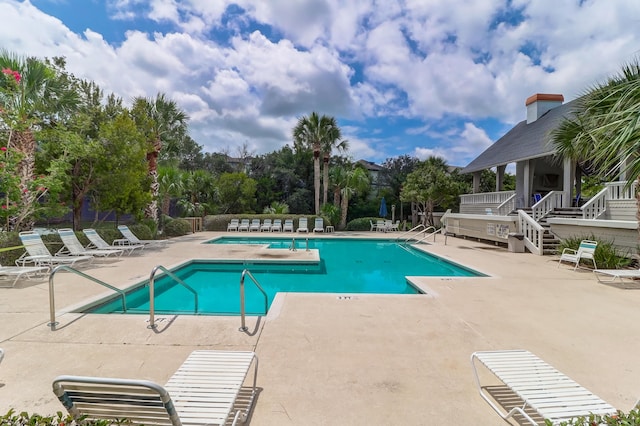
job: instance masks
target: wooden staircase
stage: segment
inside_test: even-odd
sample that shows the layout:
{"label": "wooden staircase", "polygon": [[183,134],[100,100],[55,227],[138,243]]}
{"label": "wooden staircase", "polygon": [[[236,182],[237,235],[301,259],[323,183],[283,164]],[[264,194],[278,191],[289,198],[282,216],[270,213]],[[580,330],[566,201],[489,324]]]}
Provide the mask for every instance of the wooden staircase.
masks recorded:
{"label": "wooden staircase", "polygon": [[[557,249],[560,243],[560,239],[550,231],[550,226],[547,221],[547,219],[556,217],[565,218],[582,218],[582,212],[580,208],[576,207],[569,208],[556,208],[537,222],[544,228],[543,241],[543,255],[552,255],[557,254]],[[521,209],[531,216],[532,212],[531,208]]]}

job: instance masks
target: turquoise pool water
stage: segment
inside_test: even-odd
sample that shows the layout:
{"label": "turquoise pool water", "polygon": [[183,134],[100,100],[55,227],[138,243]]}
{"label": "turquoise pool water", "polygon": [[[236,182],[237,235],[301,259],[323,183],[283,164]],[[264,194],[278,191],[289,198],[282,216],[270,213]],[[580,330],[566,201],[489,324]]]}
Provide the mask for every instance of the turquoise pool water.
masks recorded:
{"label": "turquoise pool water", "polygon": [[[208,261],[192,261],[177,268],[172,272],[196,290],[199,296],[198,314],[219,315],[237,315],[240,309],[239,292],[239,282],[242,271],[248,268],[267,293],[269,306],[278,292],[376,293],[381,294],[416,294],[421,292],[407,281],[406,276],[483,276],[477,272],[439,258],[388,240],[366,240],[330,238],[308,239],[309,249],[319,249],[321,261],[315,264],[275,263],[224,263]],[[161,277],[155,281],[155,308],[157,313],[194,313],[195,303],[193,294],[167,277]],[[231,238],[225,237],[209,242],[213,244],[268,244],[270,248],[290,248],[292,238]],[[149,313],[149,286],[142,284],[127,295],[127,313]],[[264,297],[247,277],[245,281],[245,303],[247,314],[264,314]],[[121,302],[119,298],[91,310],[97,313],[121,312]],[[306,250],[305,237],[296,239],[297,250]]]}

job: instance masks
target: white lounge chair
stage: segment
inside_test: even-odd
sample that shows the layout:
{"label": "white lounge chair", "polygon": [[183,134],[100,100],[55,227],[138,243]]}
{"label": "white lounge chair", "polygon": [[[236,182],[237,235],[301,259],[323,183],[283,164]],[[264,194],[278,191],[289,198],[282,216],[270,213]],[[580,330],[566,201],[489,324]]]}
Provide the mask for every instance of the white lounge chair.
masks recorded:
{"label": "white lounge chair", "polygon": [[[471,355],[471,361],[476,381],[481,396],[505,420],[519,414],[525,418],[532,425],[538,424],[531,416],[537,417],[536,414],[554,424],[573,419],[581,416],[615,414],[618,410],[589,391],[530,352],[523,350],[508,350],[506,351],[494,351],[476,352]],[[487,388],[481,385],[477,369],[478,361],[523,401],[507,412],[490,395]]]}
{"label": "white lounge chair", "polygon": [[120,225],[116,228],[120,231],[124,238],[122,239],[116,240],[116,244],[127,245],[143,245],[150,248],[159,247],[166,247],[167,243],[167,240],[141,240],[125,225]]}
{"label": "white lounge chair", "polygon": [[[6,279],[11,280],[11,287],[14,287],[17,282],[22,278],[31,279],[35,277],[42,277],[46,276],[50,268],[46,266],[0,266],[0,279]],[[9,287],[7,286],[1,286],[4,287]]]}
{"label": "white lounge chair", "polygon": [[244,231],[249,233],[250,223],[249,219],[241,219],[240,226],[239,224],[238,231],[240,232]]}
{"label": "white lounge chair", "polygon": [[57,255],[79,256],[86,255],[97,257],[105,257],[112,256],[119,257],[124,253],[124,249],[109,250],[111,249],[88,249],[83,247],[72,229],[68,228],[60,228],[58,233],[64,245],[56,254]]}
{"label": "white lounge chair", "polygon": [[83,232],[90,242],[86,247],[88,249],[112,250],[116,251],[123,250],[128,254],[126,255],[131,255],[134,251],[138,249],[142,251],[144,248],[143,244],[136,245],[132,244],[124,245],[117,245],[119,246],[110,245],[101,237],[95,229],[89,228],[85,228]]}
{"label": "white lounge chair", "polygon": [[272,220],[270,219],[265,219],[260,227],[260,232],[270,232],[272,223]]}
{"label": "white lounge chair", "polygon": [[93,256],[56,256],[52,255],[37,232],[31,231],[24,231],[19,233],[21,241],[25,248],[26,252],[21,255],[16,261],[16,266],[20,266],[24,267],[30,265],[37,267],[51,267],[61,265],[75,266],[76,263],[85,261],[89,262],[93,260]]}
{"label": "white lounge chair", "polygon": [[[594,269],[594,273],[599,282],[606,283],[613,282],[617,280],[621,281],[621,282],[625,279],[633,280],[634,279],[640,279],[640,269]],[[605,277],[611,278],[607,280],[602,279]]]}
{"label": "white lounge chair", "polygon": [[281,219],[275,219],[270,229],[270,232],[281,232],[282,230],[282,223]]}
{"label": "white lounge chair", "polygon": [[252,219],[249,228],[249,232],[254,232],[252,231],[259,232],[260,232],[260,220],[258,219]]}
{"label": "white lounge chair", "polygon": [[[68,411],[76,420],[126,419],[134,424],[171,425],[224,425],[228,422],[235,426],[239,421],[244,422],[255,401],[258,360],[254,352],[202,350],[193,351],[164,387],[150,381],[140,380],[75,376],[60,376],[53,380],[53,392]],[[232,413],[243,383],[251,368],[253,363],[253,386],[248,400],[243,399],[244,409],[238,409]]]}
{"label": "white lounge chair", "polygon": [[285,220],[282,231],[285,232],[294,232],[294,227],[293,220],[291,219],[285,219]]}
{"label": "white lounge chair", "polygon": [[309,232],[308,227],[307,218],[305,217],[303,217],[299,219],[297,231],[298,232],[308,233]]}
{"label": "white lounge chair", "polygon": [[595,270],[597,267],[594,256],[597,247],[598,241],[582,240],[577,251],[569,248],[565,248],[562,252],[558,264],[558,268],[562,262],[568,262],[574,264],[574,270],[576,270],[579,266],[581,259],[591,260]]}
{"label": "white lounge chair", "polygon": [[239,229],[239,219],[231,219],[231,220],[227,227],[227,232],[234,231],[238,231]]}
{"label": "white lounge chair", "polygon": [[370,224],[370,231],[372,232],[376,230],[377,228],[377,224],[375,224],[371,221],[373,220],[369,220]]}
{"label": "white lounge chair", "polygon": [[319,218],[315,218],[313,231],[314,233],[319,232],[324,232],[324,227],[323,218],[317,217]]}

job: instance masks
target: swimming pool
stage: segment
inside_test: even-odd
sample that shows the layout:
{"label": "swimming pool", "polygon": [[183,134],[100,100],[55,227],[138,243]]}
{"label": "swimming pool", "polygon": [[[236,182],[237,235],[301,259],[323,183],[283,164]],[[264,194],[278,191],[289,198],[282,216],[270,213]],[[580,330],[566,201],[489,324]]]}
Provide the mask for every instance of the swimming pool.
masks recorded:
{"label": "swimming pool", "polygon": [[[296,238],[296,250],[317,249],[321,255],[318,263],[294,263],[283,261],[271,261],[255,263],[224,261],[195,260],[179,266],[171,272],[196,290],[199,299],[198,314],[213,315],[237,315],[239,311],[239,283],[242,270],[248,269],[267,293],[269,306],[278,292],[374,293],[379,294],[420,294],[420,290],[407,281],[406,276],[484,276],[477,272],[424,252],[386,240],[331,238]],[[164,276],[155,280],[155,309],[157,313],[170,313],[193,314],[195,307],[194,296],[183,287],[176,285],[174,280]],[[212,244],[258,244],[274,249],[288,249],[292,243],[291,238],[224,237],[208,242]],[[126,295],[127,313],[149,313],[149,292],[147,283],[141,283]],[[253,315],[264,314],[264,298],[257,288],[249,280],[245,280],[245,296],[246,312]],[[122,312],[121,300],[118,298],[90,310],[95,313]]]}

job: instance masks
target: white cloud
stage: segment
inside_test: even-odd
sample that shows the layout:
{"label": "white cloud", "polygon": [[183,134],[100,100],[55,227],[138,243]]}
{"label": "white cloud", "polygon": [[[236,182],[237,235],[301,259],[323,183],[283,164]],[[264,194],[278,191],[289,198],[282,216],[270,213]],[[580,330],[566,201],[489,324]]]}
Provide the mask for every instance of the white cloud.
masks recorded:
{"label": "white cloud", "polygon": [[[356,121],[348,136],[352,157],[381,159],[406,153],[443,156],[450,164],[463,165],[492,142],[479,122],[515,123],[525,117],[524,99],[537,92],[563,93],[568,101],[607,76],[638,54],[640,3],[636,0],[564,2],[553,0],[488,0],[476,3],[466,0],[354,0],[347,2],[336,0],[235,0],[109,0],[106,5],[112,19],[126,20],[132,29],[139,18],[162,23],[163,34],[140,29],[128,31],[117,43],[110,43],[94,27],[75,34],[58,19],[42,13],[28,1],[2,0],[0,7],[0,37],[2,47],[23,54],[43,57],[66,56],[68,70],[79,76],[96,81],[106,92],[113,92],[128,101],[134,96],[152,97],[161,90],[174,99],[190,114],[194,139],[209,151],[248,144],[259,154],[290,143],[290,132],[297,117],[314,111]],[[382,128],[397,118],[419,123],[382,139]],[[509,22],[494,22],[498,16],[521,16]],[[409,143],[423,135],[418,147]],[[378,132],[368,126],[377,119]],[[256,22],[270,30],[259,31]],[[215,39],[219,33],[229,38]]]}

